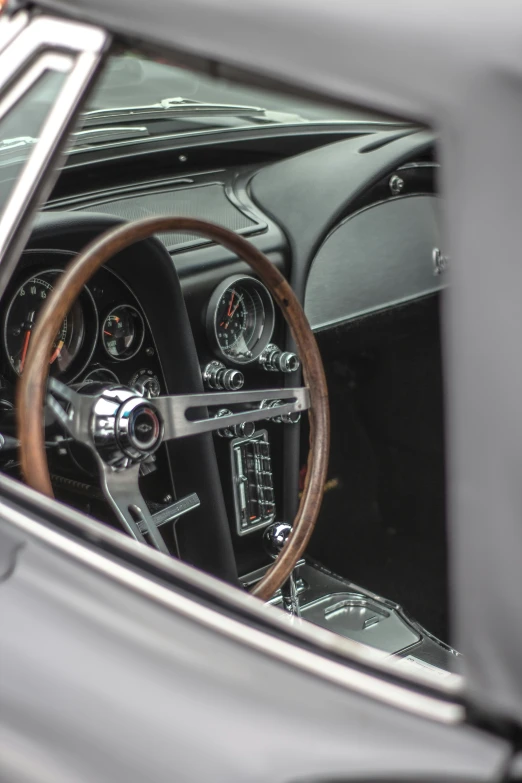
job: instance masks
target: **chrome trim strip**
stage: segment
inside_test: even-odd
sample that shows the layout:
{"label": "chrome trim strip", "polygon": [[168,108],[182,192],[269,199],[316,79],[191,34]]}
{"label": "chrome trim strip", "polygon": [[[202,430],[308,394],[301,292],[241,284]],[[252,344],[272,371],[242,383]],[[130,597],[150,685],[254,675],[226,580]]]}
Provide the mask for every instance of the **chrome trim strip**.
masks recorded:
{"label": "chrome trim strip", "polygon": [[421,169],[425,168],[438,169],[440,168],[440,163],[433,161],[415,161],[403,164],[396,171],[401,171],[413,169]]}
{"label": "chrome trim strip", "polygon": [[22,31],[27,25],[29,21],[29,14],[25,11],[21,11],[12,16],[2,16],[0,19],[0,52],[10,44]]}
{"label": "chrome trim strip", "polygon": [[[375,675],[364,673],[350,667],[349,662],[342,664],[294,645],[202,605],[118,563],[57,531],[53,531],[42,523],[32,519],[0,500],[0,514],[6,521],[41,541],[142,595],[216,632],[291,666],[296,666],[303,671],[396,708],[408,711],[420,717],[448,724],[456,724],[464,721],[465,713],[461,705],[416,692],[404,686],[387,682]],[[238,592],[235,601],[255,614],[287,628],[288,619],[278,609],[260,603],[253,597]],[[395,672],[394,667],[385,663],[381,655],[356,643],[343,640],[342,648],[353,650],[353,658],[370,665],[381,666],[383,670],[401,676],[402,672]],[[297,635],[314,642],[318,639],[331,640],[339,647],[337,637],[329,632],[304,627],[290,628]],[[148,559],[165,565],[165,557],[144,547]],[[219,583],[219,591],[224,594],[237,589]],[[135,556],[140,544],[127,540]],[[194,571],[190,567],[178,562],[178,570]],[[102,527],[100,523],[94,524],[88,519],[92,528]],[[117,539],[122,535],[111,531]],[[207,576],[205,581],[217,581]]]}

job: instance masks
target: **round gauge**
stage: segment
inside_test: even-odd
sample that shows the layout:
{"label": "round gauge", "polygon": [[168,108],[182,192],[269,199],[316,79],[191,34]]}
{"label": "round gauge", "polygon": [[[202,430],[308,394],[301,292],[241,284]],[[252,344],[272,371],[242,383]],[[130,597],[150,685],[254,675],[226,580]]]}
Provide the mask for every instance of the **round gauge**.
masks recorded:
{"label": "round gauge", "polygon": [[209,303],[207,315],[207,330],[213,349],[220,357],[237,364],[245,364],[256,360],[271,340],[274,326],[274,308],[272,298],[264,285],[253,277],[235,276],[225,280],[214,292]]}
{"label": "round gauge", "polygon": [[[26,280],[18,289],[10,301],[7,310],[4,323],[4,345],[10,365],[18,375],[22,374],[34,326],[39,312],[53,288],[53,282],[57,275],[61,274],[62,270],[47,270]],[[85,327],[83,310],[81,305],[77,300],[66,317],[53,343],[50,357],[51,373],[57,375],[65,371],[80,351],[84,338]]]}
{"label": "round gauge", "polygon": [[112,359],[122,361],[132,358],[141,347],[144,337],[144,323],[142,317],[135,307],[128,305],[122,305],[111,310],[104,320],[102,327],[102,341],[105,351]]}

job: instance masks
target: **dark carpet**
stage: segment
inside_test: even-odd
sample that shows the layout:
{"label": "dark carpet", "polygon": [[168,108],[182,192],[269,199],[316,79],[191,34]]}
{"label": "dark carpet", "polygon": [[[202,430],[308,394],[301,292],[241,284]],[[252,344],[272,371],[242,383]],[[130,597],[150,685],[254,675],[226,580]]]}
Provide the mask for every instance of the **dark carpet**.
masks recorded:
{"label": "dark carpet", "polygon": [[441,367],[439,307],[438,297],[430,297],[317,334],[327,373],[332,421],[332,435],[329,484],[318,523],[308,552],[327,567],[356,583],[398,603],[431,632],[448,642],[448,600],[445,510],[443,410]]}

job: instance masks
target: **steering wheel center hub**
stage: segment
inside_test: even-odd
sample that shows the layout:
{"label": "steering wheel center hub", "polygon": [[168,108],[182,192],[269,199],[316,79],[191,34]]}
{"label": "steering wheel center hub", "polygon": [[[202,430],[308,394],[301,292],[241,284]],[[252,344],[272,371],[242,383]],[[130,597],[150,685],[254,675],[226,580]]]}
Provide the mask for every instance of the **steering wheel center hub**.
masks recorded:
{"label": "steering wheel center hub", "polygon": [[103,461],[116,468],[123,468],[147,458],[160,446],[163,434],[163,423],[160,415],[153,403],[138,396],[132,391],[124,387],[114,387],[103,390],[93,406],[91,426],[95,446]]}

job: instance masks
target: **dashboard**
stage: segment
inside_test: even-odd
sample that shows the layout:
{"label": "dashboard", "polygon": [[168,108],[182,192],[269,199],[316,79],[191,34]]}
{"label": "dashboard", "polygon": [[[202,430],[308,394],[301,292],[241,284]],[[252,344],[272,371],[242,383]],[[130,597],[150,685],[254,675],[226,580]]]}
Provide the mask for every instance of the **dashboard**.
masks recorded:
{"label": "dashboard", "polygon": [[[432,138],[430,134],[393,131],[350,137],[278,158],[273,147],[271,155],[232,150],[226,154],[237,163],[221,167],[196,167],[189,171],[172,170],[172,151],[161,151],[145,177],[142,162],[136,156],[133,181],[125,181],[123,168],[103,159],[79,161],[62,175],[54,194],[39,217],[2,304],[0,366],[0,433],[14,435],[15,383],[22,372],[36,317],[64,266],[93,238],[122,221],[160,212],[215,220],[250,239],[289,279],[312,324],[318,330],[438,289],[444,283],[432,273],[431,252],[439,243]],[[132,245],[96,273],[79,297],[55,338],[49,372],[80,391],[92,384],[130,386],[146,397],[207,390],[270,389],[301,384],[300,363],[284,321],[267,290],[246,265],[227,250],[190,235],[163,235]],[[173,554],[229,581],[267,564],[260,540],[264,527],[275,519],[292,519],[296,510],[306,434],[298,418],[267,422],[170,442],[141,465],[140,488],[152,512],[163,512],[176,499],[196,494],[199,504],[165,528],[166,543]],[[110,523],[116,525],[99,489],[95,467],[81,447],[58,437],[48,421],[49,429],[49,463],[57,497]],[[1,469],[18,474],[17,452],[0,448]],[[402,178],[401,194],[390,191],[391,176]],[[208,412],[220,416],[224,406]],[[426,268],[417,262],[426,255]]]}

